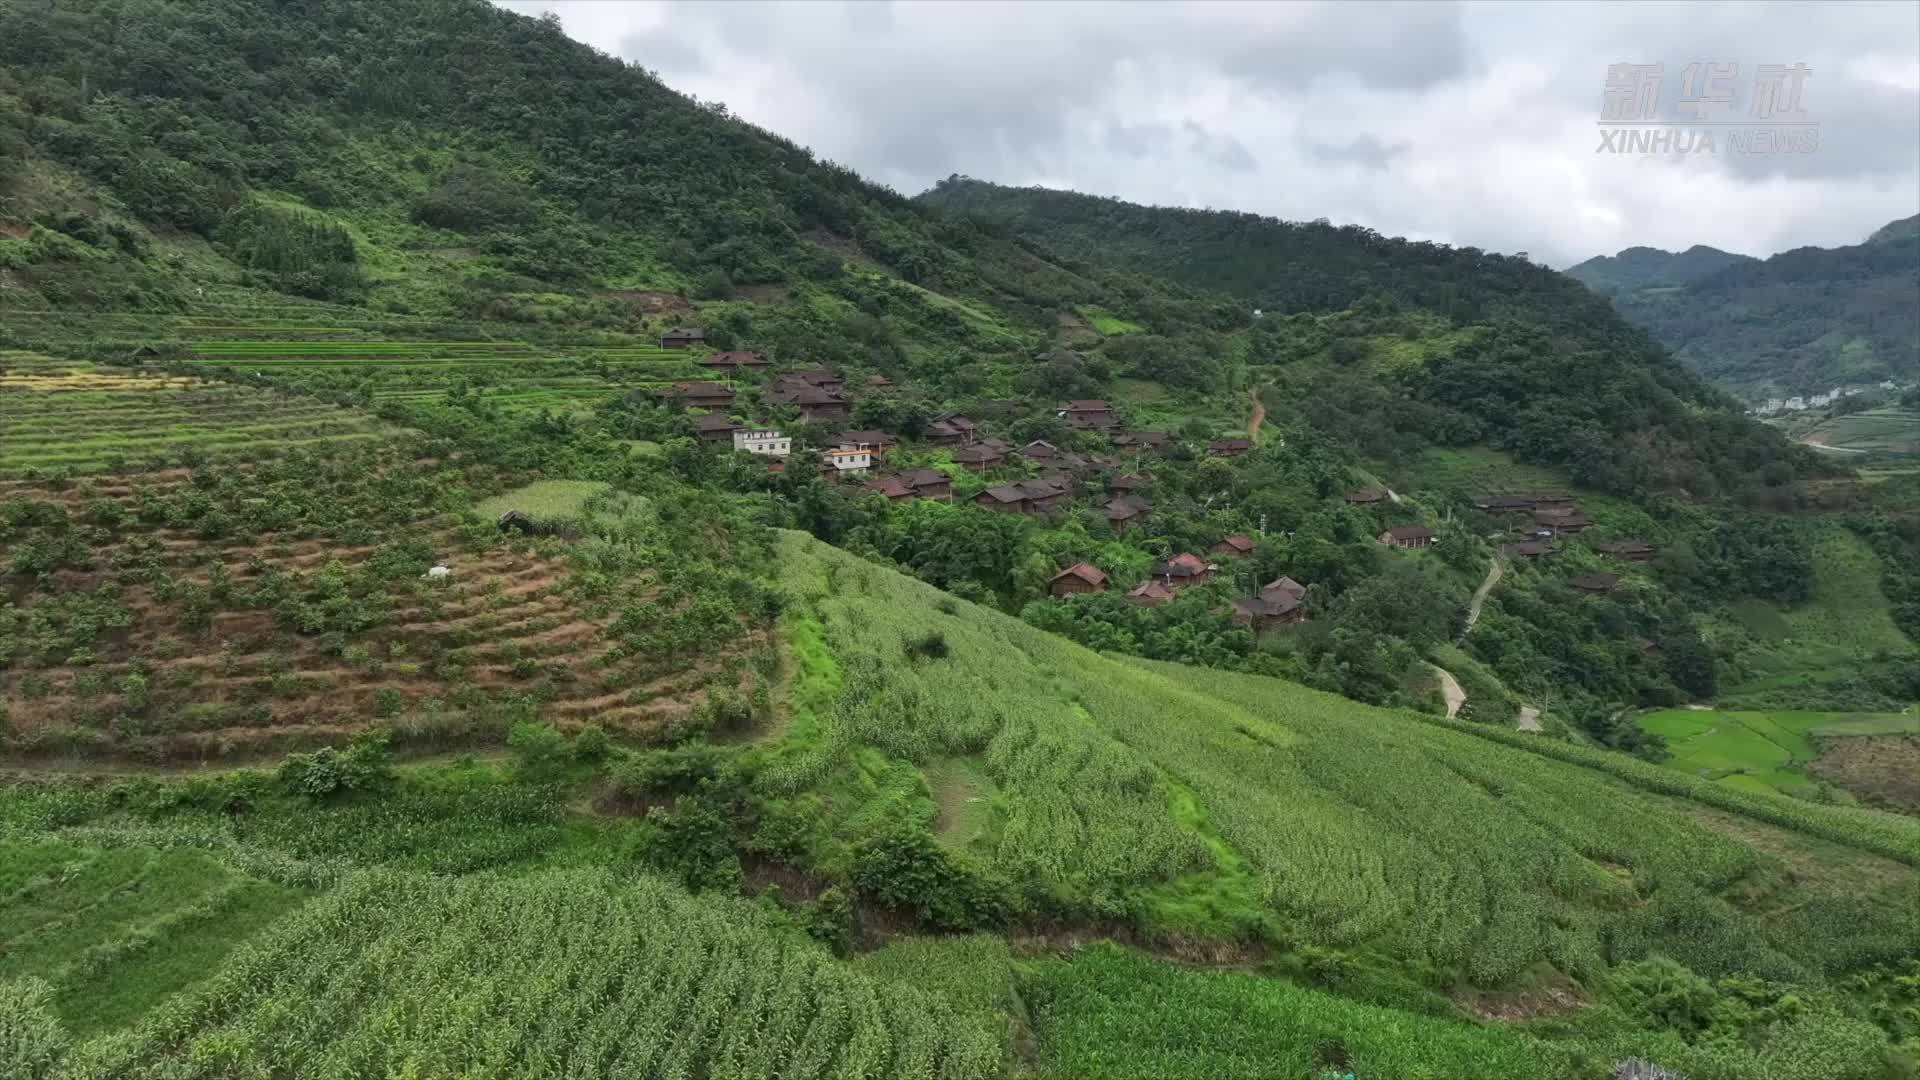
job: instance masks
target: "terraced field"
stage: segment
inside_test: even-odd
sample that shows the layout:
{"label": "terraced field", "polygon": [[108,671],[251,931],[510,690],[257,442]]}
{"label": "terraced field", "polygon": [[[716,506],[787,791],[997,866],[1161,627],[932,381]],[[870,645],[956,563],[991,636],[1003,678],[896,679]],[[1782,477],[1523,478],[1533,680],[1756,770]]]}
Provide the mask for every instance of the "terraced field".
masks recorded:
{"label": "terraced field", "polygon": [[119,369],[16,352],[0,354],[0,428],[7,434],[0,455],[0,474],[18,474],[28,469],[90,471],[137,462],[162,465],[181,462],[184,456],[247,456],[261,451],[359,442],[380,437],[387,427],[365,413],[345,410],[320,400],[141,369]]}

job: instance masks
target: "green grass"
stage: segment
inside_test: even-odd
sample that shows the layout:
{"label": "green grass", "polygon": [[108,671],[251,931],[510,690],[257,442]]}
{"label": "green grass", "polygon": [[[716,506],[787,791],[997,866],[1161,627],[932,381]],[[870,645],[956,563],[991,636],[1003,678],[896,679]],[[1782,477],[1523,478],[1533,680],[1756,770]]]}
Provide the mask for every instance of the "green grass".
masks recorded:
{"label": "green grass", "polygon": [[208,977],[234,948],[302,902],[301,891],[241,874],[211,856],[191,851],[156,851],[137,848],[94,849],[58,842],[0,842],[0,846],[0,979],[34,976],[53,986],[55,1009],[68,1027],[84,1036],[129,1025],[158,1003]]}
{"label": "green grass", "polygon": [[1792,793],[1817,788],[1804,769],[1818,756],[1815,737],[1920,733],[1920,716],[1832,713],[1799,711],[1755,712],[1680,709],[1640,715],[1637,722],[1645,730],[1665,738],[1673,755],[1667,766],[1747,791]]}
{"label": "green grass", "polygon": [[1483,447],[1449,448],[1425,449],[1407,466],[1395,471],[1406,487],[1416,490],[1436,489],[1463,494],[1494,493],[1567,488],[1565,478],[1547,468],[1519,463],[1503,452]]}
{"label": "green grass", "polygon": [[597,481],[541,480],[490,498],[476,505],[475,512],[490,520],[513,509],[525,512],[538,521],[578,517],[588,500],[611,490],[610,485]]}
{"label": "green grass", "polygon": [[1804,684],[1816,684],[1846,677],[1858,664],[1879,654],[1912,655],[1916,646],[1895,626],[1881,584],[1881,563],[1866,543],[1847,531],[1838,528],[1826,530],[1813,545],[1814,575],[1813,595],[1808,602],[1786,610],[1747,600],[1734,608],[1734,616],[1754,637],[1738,655],[1739,664],[1750,674],[1725,688],[1727,694],[1747,695]]}
{"label": "green grass", "polygon": [[1099,306],[1081,304],[1074,307],[1078,314],[1102,336],[1117,336],[1144,332],[1145,327],[1124,319]]}

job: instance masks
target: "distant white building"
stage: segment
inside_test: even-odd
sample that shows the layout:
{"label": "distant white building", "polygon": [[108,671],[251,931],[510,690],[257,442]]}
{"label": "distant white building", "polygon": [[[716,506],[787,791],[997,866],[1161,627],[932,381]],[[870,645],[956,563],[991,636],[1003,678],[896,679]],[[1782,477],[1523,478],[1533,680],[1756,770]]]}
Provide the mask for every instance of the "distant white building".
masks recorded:
{"label": "distant white building", "polygon": [[736,450],[744,450],[750,453],[763,456],[786,457],[791,455],[791,437],[783,435],[779,430],[739,430],[732,433],[733,445]]}
{"label": "distant white building", "polygon": [[875,451],[871,446],[862,445],[855,447],[842,447],[826,451],[823,455],[823,460],[841,475],[862,475],[871,468]]}

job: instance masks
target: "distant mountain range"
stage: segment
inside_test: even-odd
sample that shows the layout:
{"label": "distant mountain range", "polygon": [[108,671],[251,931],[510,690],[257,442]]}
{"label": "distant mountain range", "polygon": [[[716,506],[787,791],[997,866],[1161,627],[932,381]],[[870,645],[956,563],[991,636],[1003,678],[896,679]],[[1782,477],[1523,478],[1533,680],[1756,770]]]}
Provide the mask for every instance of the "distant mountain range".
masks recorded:
{"label": "distant mountain range", "polygon": [[1920,214],[1880,227],[1863,244],[1829,249],[1806,247],[1760,259],[1696,245],[1679,254],[1641,246],[1588,260],[1566,272],[1614,301],[1618,310],[1702,374],[1744,397],[1756,398],[1883,381],[1909,382],[1920,376]]}

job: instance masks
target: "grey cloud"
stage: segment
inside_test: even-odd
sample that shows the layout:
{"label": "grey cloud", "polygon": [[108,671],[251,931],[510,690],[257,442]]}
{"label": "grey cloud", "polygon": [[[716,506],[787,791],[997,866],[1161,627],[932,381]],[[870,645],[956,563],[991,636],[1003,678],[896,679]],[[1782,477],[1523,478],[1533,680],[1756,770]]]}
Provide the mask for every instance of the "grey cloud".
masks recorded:
{"label": "grey cloud", "polygon": [[1277,34],[1240,37],[1218,43],[1221,70],[1260,86],[1281,91],[1299,91],[1319,80],[1343,76],[1365,86],[1398,91],[1422,91],[1460,78],[1467,73],[1469,48],[1461,4],[1428,0],[1421,2],[1320,4],[1304,9],[1306,17]]}
{"label": "grey cloud", "polygon": [[1191,152],[1223,168],[1241,172],[1249,172],[1258,169],[1258,162],[1241,142],[1232,136],[1211,132],[1195,122],[1188,120],[1182,126],[1189,136]]}
{"label": "grey cloud", "polygon": [[1319,161],[1335,164],[1349,164],[1375,171],[1384,170],[1393,160],[1406,154],[1411,146],[1405,140],[1388,144],[1372,134],[1362,133],[1343,146],[1310,140],[1303,141],[1304,146],[1310,156]]}
{"label": "grey cloud", "polygon": [[1114,123],[1107,126],[1105,134],[1105,145],[1107,149],[1122,156],[1133,158],[1144,158],[1164,153],[1172,139],[1172,130],[1164,125],[1147,123],[1139,124]]}

